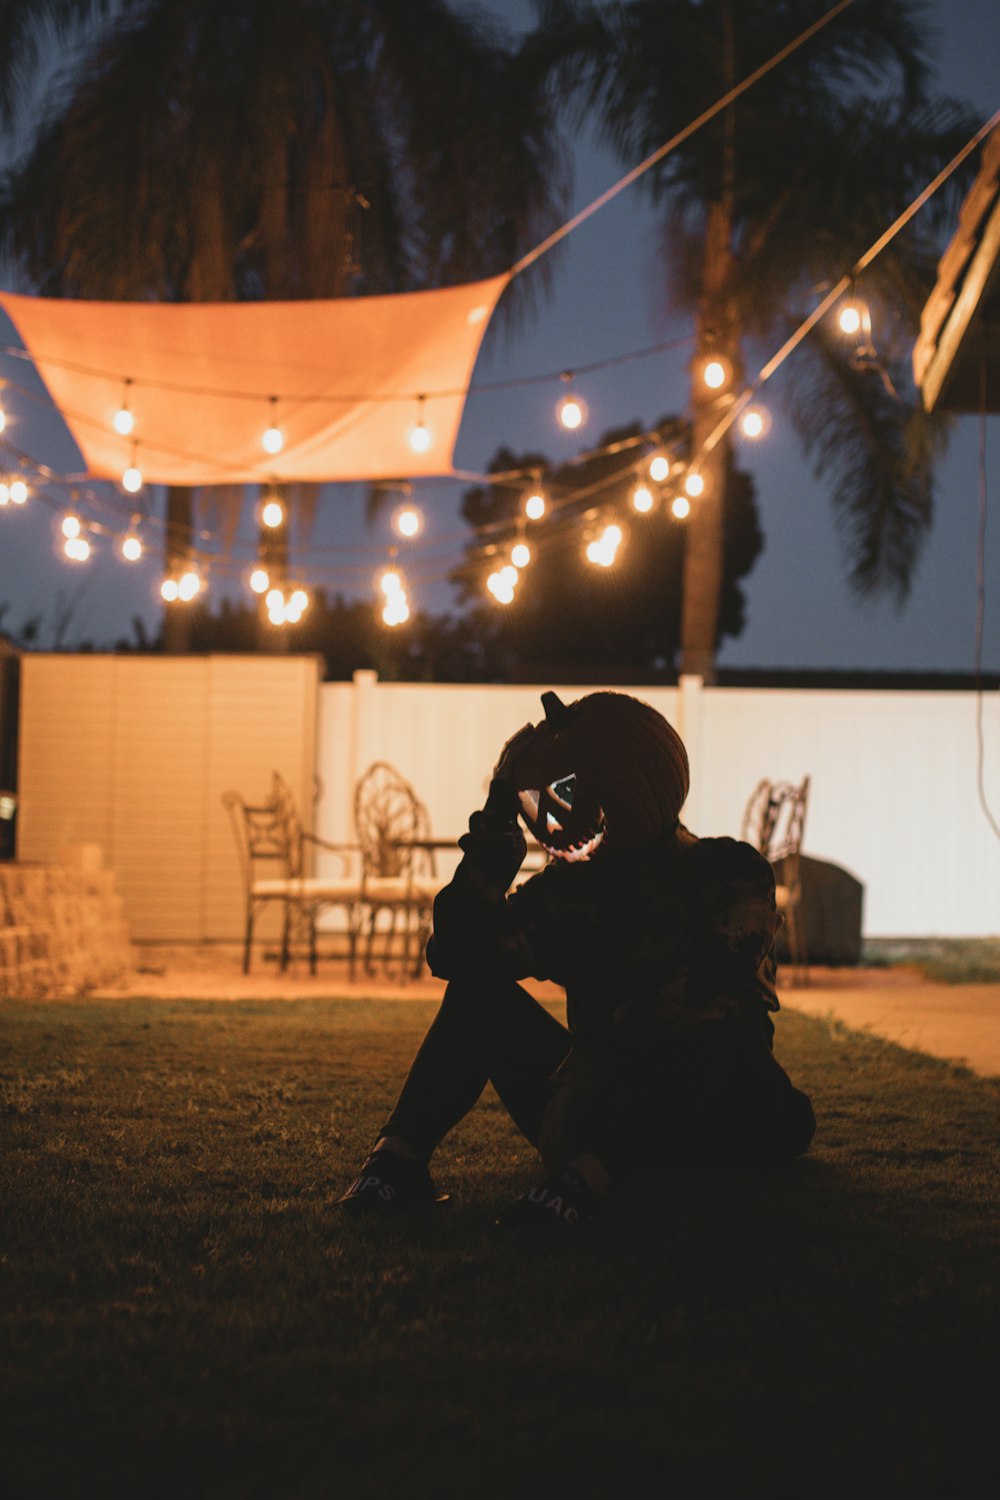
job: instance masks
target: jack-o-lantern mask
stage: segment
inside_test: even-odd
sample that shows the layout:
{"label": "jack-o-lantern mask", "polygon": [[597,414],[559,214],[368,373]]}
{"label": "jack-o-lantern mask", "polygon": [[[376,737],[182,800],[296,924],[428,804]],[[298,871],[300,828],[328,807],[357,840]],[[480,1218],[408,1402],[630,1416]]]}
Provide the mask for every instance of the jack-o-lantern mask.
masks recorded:
{"label": "jack-o-lantern mask", "polygon": [[675,826],[689,787],[688,759],[681,739],[663,717],[649,705],[624,693],[597,692],[565,706],[553,691],[541,695],[546,718],[536,726],[527,725],[506,744],[496,773],[511,782],[518,795],[523,820],[529,831],[553,858],[570,862],[585,861],[604,851],[620,854],[644,846]]}

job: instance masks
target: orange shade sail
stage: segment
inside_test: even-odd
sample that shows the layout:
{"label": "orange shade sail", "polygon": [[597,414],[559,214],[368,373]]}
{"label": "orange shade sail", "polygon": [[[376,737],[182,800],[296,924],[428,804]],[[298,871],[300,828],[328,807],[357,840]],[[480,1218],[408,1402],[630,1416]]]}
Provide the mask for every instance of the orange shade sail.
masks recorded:
{"label": "orange shade sail", "polygon": [[[0,303],[14,324],[83,456],[91,478],[118,480],[134,460],[146,482],[186,485],[278,481],[349,481],[450,475],[469,382],[486,328],[510,277],[505,276],[441,290],[356,299],[212,304],[119,303],[54,299],[0,293]],[[112,423],[124,400],[135,418],[131,436],[120,436]],[[283,435],[280,453],[266,453],[261,438],[273,421]],[[409,435],[422,418],[428,439],[425,451],[414,451]]]}

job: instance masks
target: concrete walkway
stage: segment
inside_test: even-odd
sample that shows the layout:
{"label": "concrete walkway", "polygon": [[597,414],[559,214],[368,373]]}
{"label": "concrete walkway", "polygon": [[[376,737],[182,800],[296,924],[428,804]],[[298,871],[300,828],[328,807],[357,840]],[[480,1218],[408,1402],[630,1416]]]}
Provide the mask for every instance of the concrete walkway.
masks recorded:
{"label": "concrete walkway", "polygon": [[[783,1007],[817,1017],[831,1017],[860,1032],[868,1031],[897,1044],[959,1063],[982,1075],[1000,1077],[1000,984],[946,985],[925,980],[916,970],[894,967],[844,970],[813,968],[808,985],[778,987]],[[442,982],[427,976],[402,986],[384,978],[349,980],[344,962],[321,959],[317,976],[310,976],[304,962],[283,976],[272,959],[256,956],[250,976],[243,976],[237,944],[189,945],[137,945],[135,969],[125,983],[93,994],[95,998],[147,998],[232,1001],[317,998],[435,1000],[442,994]],[[563,991],[557,986],[529,981],[526,986],[541,999],[562,1000]]]}

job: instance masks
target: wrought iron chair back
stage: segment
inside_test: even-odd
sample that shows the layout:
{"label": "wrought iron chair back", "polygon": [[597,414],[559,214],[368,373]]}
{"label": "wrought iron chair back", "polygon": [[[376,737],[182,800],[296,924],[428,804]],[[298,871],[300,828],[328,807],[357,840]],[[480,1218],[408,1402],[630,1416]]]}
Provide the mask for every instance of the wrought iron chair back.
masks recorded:
{"label": "wrought iron chair back", "polygon": [[[245,897],[244,971],[249,973],[255,920],[267,904],[280,903],[283,909],[280,968],[287,968],[297,927],[305,924],[311,972],[316,970],[316,915],[321,908],[339,905],[347,910],[350,970],[353,978],[360,903],[360,882],[349,874],[350,847],[320,839],[303,828],[295,798],[283,777],[274,771],[268,800],[250,804],[237,791],[226,791],[222,799],[230,815],[239,854]],[[314,876],[309,869],[311,852],[316,849],[335,852],[343,867],[343,875],[332,878]]]}
{"label": "wrought iron chair back", "polygon": [[402,943],[401,975],[418,971],[430,923],[431,910],[437,887],[433,850],[425,846],[431,835],[428,813],[411,786],[390,763],[377,760],[366,770],[355,789],[355,829],[362,862],[361,898],[368,915],[366,969],[371,974],[380,916],[388,915],[388,926],[384,931],[384,960],[388,966],[397,931]]}
{"label": "wrought iron chair back", "polygon": [[776,870],[776,902],[787,923],[794,978],[797,982],[806,978],[807,953],[804,932],[800,918],[801,894],[800,866],[802,841],[811,780],[807,774],[800,783],[760,781],[746,805],[741,836],[756,847]]}

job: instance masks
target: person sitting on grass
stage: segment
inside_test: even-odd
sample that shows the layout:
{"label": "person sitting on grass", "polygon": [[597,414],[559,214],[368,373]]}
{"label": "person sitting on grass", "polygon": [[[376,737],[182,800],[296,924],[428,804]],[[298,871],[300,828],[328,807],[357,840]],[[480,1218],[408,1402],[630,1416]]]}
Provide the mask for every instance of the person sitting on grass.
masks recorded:
{"label": "person sitting on grass", "polygon": [[[816,1126],[811,1104],[773,1057],[774,939],[779,926],[772,869],[756,849],[730,838],[697,838],[678,821],[689,787],[688,759],[680,737],[653,707],[624,693],[596,692],[567,705],[547,691],[544,722],[523,727],[502,749],[483,809],[472,814],[455,877],[436,897],[427,956],[432,973],[448,981],[443,999],[376,1145],[339,1203],[351,1213],[391,1213],[441,1202],[427,1164],[440,1141],[472,1109],[488,1081],[545,1166],[545,1179],[501,1212],[499,1228],[579,1228],[610,1194],[646,1192],[651,1176],[677,1166],[772,1169],[807,1151]],[[554,980],[566,990],[567,1027],[516,982],[528,976]],[[549,856],[546,867],[509,893],[527,851],[518,816]]]}

